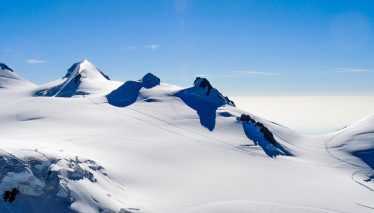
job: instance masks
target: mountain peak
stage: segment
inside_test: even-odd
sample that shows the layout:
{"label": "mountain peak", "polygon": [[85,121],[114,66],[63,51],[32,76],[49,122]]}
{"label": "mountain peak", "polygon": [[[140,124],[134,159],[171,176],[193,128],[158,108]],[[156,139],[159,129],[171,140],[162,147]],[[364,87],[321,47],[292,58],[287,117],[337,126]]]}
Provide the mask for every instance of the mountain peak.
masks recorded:
{"label": "mountain peak", "polygon": [[143,77],[140,81],[142,82],[142,86],[148,89],[152,88],[160,84],[160,79],[156,76],[151,73],[147,73],[147,74],[143,76]]}
{"label": "mountain peak", "polygon": [[0,66],[1,70],[8,70],[12,72],[14,72],[12,69],[5,64],[4,63],[0,63]]}
{"label": "mountain peak", "polygon": [[80,62],[81,63],[89,63],[93,64],[87,59],[85,59]]}
{"label": "mountain peak", "polygon": [[205,78],[200,77],[196,77],[196,78],[193,84],[194,84],[195,87],[200,88],[204,90],[205,90],[206,87],[207,89],[206,95],[209,96],[210,92],[213,88],[209,81]]}
{"label": "mountain peak", "polygon": [[195,81],[194,82],[194,87],[196,91],[204,96],[210,97],[210,99],[215,100],[213,101],[217,103],[220,105],[226,104],[230,105],[235,106],[234,102],[230,100],[227,96],[223,96],[217,89],[213,87],[209,81],[205,78],[201,77],[196,77]]}
{"label": "mountain peak", "polygon": [[109,77],[100,70],[92,63],[86,59],[75,63],[68,69],[66,74],[63,78],[45,85],[40,86],[39,89],[35,93],[36,96],[48,96],[67,97],[71,97],[75,95],[86,95],[93,94],[104,91],[109,90],[107,89],[112,88],[115,82],[110,81]]}
{"label": "mountain peak", "polygon": [[85,59],[81,61],[73,64],[67,71],[66,75],[62,78],[78,77],[77,76],[84,78],[94,78],[101,79],[105,78],[106,80],[110,80],[110,78],[106,75],[91,62],[89,60]]}
{"label": "mountain peak", "polygon": [[94,64],[90,61],[87,59],[85,59],[83,60],[79,62],[78,62],[81,67],[95,67],[96,68]]}

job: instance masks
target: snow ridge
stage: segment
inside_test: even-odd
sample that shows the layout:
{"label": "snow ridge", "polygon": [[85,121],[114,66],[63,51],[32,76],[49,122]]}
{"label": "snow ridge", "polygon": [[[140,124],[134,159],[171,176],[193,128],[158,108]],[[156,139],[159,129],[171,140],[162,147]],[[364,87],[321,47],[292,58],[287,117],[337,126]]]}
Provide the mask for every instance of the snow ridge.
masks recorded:
{"label": "snow ridge", "polygon": [[[11,85],[15,90],[0,89],[1,111],[0,118],[0,196],[0,212],[118,212],[122,213],[159,212],[188,212],[192,213],[207,212],[351,212],[364,213],[373,211],[374,173],[374,116],[369,117],[346,128],[326,135],[305,136],[287,128],[237,108],[234,103],[217,89],[206,78],[196,78],[191,87],[184,88],[160,82],[158,77],[149,73],[139,80],[122,83],[110,80],[90,62],[86,60],[73,64],[62,79],[34,88],[16,90],[16,84]],[[2,76],[0,83],[17,81]],[[3,65],[1,72],[14,73]],[[49,98],[33,97],[36,95],[55,97]]]}

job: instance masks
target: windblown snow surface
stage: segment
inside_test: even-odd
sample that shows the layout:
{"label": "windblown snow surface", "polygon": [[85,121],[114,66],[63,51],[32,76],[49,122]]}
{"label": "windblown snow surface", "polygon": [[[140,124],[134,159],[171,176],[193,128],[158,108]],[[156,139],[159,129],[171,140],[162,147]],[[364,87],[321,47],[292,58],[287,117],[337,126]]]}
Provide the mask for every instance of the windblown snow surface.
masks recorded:
{"label": "windblown snow surface", "polygon": [[[192,212],[196,213],[209,212],[219,213],[240,212],[374,212],[374,115],[370,116],[337,132],[318,136],[303,136],[292,130],[239,109],[226,97],[210,85],[206,79],[198,78],[189,89],[163,83],[156,76],[149,74],[137,81],[113,82],[86,60],[74,65],[62,79],[39,87],[34,86],[26,87],[12,84],[0,90],[0,191],[1,195],[0,212]],[[271,132],[273,138],[264,136],[265,132]],[[244,113],[247,119],[240,119]]]}

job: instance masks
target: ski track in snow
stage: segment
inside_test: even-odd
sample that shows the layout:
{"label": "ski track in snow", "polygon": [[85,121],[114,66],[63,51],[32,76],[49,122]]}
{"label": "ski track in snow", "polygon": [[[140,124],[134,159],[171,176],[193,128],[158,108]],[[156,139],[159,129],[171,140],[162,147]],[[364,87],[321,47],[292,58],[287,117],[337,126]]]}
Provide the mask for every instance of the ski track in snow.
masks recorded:
{"label": "ski track in snow", "polygon": [[340,131],[339,133],[333,136],[329,139],[325,141],[325,148],[327,153],[333,158],[337,160],[352,166],[360,168],[360,170],[358,170],[352,173],[351,178],[353,181],[367,189],[371,191],[374,191],[374,189],[369,186],[366,185],[358,181],[358,179],[354,177],[357,175],[357,174],[366,170],[362,170],[362,168],[366,168],[365,169],[367,168],[360,165],[355,164],[340,158],[331,153],[329,146],[328,148],[328,143],[332,141],[341,134],[345,133],[343,132],[345,131]]}
{"label": "ski track in snow", "polygon": [[[261,157],[266,157],[264,156],[259,154],[239,147],[231,145],[230,143],[221,139],[214,138],[203,134],[198,132],[195,132],[191,130],[178,126],[169,122],[156,117],[156,116],[151,115],[134,109],[131,106],[124,108],[130,110],[137,113],[148,116],[148,117],[156,120],[171,126],[189,133],[207,138],[211,140],[210,143],[220,142],[225,144],[226,145],[244,152],[245,153]],[[132,115],[122,113],[113,109],[109,109],[123,116],[125,116],[133,118],[141,121],[147,124],[171,133],[177,135],[188,138],[192,140],[195,140],[195,138],[191,137],[187,134],[182,134],[175,131],[169,130],[171,129],[163,128],[161,127],[148,121]],[[108,107],[95,102],[89,98],[86,98],[92,101],[92,103],[108,108]]]}

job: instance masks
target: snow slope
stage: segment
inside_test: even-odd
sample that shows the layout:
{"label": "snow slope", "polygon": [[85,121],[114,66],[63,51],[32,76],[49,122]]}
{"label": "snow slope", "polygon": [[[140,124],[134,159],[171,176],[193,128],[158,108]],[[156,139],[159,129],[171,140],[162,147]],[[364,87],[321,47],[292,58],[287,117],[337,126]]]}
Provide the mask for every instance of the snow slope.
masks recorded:
{"label": "snow slope", "polygon": [[[374,139],[373,116],[334,133],[318,136],[303,136],[292,130],[236,108],[231,101],[203,79],[197,79],[192,87],[187,88],[161,83],[155,75],[148,74],[140,80],[117,83],[117,88],[86,61],[75,66],[59,83],[39,88],[36,96],[32,88],[28,91],[21,90],[16,96],[7,90],[1,90],[0,117],[0,191],[8,196],[0,201],[0,212],[242,212],[374,212],[372,152]],[[83,70],[88,70],[87,78],[80,78],[78,87],[67,86]],[[272,144],[264,135],[264,129],[259,122],[272,133],[276,143]],[[254,122],[240,121],[241,114],[249,115]],[[12,191],[16,194],[14,201],[10,202]],[[97,82],[105,84],[102,88]]]}
{"label": "snow slope", "polygon": [[0,89],[14,89],[19,88],[17,89],[24,88],[28,88],[36,86],[32,83],[22,78],[13,71],[13,69],[12,69],[5,64],[4,63],[0,63]]}
{"label": "snow slope", "polygon": [[[373,190],[370,184],[374,179],[374,171],[373,173],[374,165],[374,133],[373,129],[374,125],[374,113],[366,118],[340,131],[330,139],[326,142],[326,146],[329,151],[330,155],[335,158],[342,162],[342,164],[349,164],[353,168],[357,170],[352,176],[353,179],[369,189]],[[363,182],[355,177],[363,176]]]}

